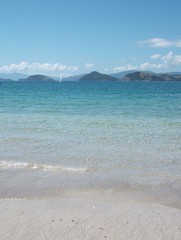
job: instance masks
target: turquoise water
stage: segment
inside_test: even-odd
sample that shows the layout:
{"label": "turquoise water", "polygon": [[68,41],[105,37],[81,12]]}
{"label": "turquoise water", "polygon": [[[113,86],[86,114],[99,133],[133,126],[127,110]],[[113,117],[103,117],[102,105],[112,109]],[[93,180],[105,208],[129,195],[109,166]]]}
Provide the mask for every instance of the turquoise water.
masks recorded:
{"label": "turquoise water", "polygon": [[[123,186],[169,186],[174,186],[176,197],[180,189],[181,171],[181,82],[175,82],[93,82],[30,83],[18,82],[4,83],[0,86],[0,159],[1,179],[5,179],[8,171],[14,169],[14,173],[21,170],[33,174],[41,172],[41,174],[57,174],[65,180],[63,185],[75,183],[80,187],[108,189],[119,188]],[[25,176],[23,181],[28,181]]]}

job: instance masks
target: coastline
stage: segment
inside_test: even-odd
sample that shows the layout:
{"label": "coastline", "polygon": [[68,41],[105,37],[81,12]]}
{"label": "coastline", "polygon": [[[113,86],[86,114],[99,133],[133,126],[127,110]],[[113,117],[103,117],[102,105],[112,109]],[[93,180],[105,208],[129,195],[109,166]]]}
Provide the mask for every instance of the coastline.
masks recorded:
{"label": "coastline", "polygon": [[28,239],[72,239],[76,240],[101,239],[117,240],[122,239],[127,240],[146,239],[164,240],[169,239],[180,240],[181,236],[181,210],[165,206],[155,203],[141,203],[133,201],[116,202],[112,202],[107,199],[105,194],[104,199],[106,200],[101,202],[99,197],[93,200],[88,197],[84,197],[80,196],[75,198],[70,197],[64,198],[54,198],[37,200],[19,199],[0,199],[0,233],[3,240]]}

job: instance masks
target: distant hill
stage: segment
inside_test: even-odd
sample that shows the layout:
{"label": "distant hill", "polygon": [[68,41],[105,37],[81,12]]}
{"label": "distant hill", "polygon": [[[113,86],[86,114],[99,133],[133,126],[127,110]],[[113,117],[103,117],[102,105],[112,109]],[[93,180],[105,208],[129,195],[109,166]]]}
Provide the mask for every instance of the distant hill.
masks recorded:
{"label": "distant hill", "polygon": [[162,74],[158,75],[165,79],[165,81],[181,81],[181,75],[170,75],[170,72],[169,74],[165,73],[167,74]]}
{"label": "distant hill", "polygon": [[168,74],[161,74],[159,75],[146,72],[142,72],[138,71],[137,72],[131,73],[126,75],[123,79],[123,81],[181,81],[181,76],[172,76]]}
{"label": "distant hill", "polygon": [[[121,80],[126,81],[180,81],[181,76],[181,72],[177,72],[159,73],[155,73],[150,71],[146,71],[142,72],[142,71],[131,70],[129,71],[124,71],[116,73],[109,74],[102,74],[97,72],[93,72],[88,74],[84,74],[67,77],[63,77],[62,81],[84,81],[117,81]],[[13,80],[15,81],[19,80],[20,81],[59,81],[59,77],[55,77],[42,75],[32,75],[30,76],[25,74],[19,73],[9,73],[11,74],[0,73],[0,82],[9,82]],[[143,74],[137,74],[130,77],[130,75],[128,74],[137,73],[135,72],[141,73]],[[112,79],[112,80],[106,76],[112,77],[115,79]],[[88,80],[84,80],[90,77],[92,78]],[[150,75],[148,74],[152,74],[155,76]],[[81,78],[84,77],[85,75],[85,78]],[[134,79],[132,78],[137,77]],[[127,76],[127,78],[124,77]],[[147,73],[148,75],[145,74]]]}
{"label": "distant hill", "polygon": [[83,76],[78,80],[81,81],[117,81],[118,79],[106,74],[102,74],[98,72],[94,71],[90,73]]}
{"label": "distant hill", "polygon": [[0,73],[0,78],[9,79],[17,81],[18,79],[22,78],[26,78],[30,75],[28,75],[20,73],[8,73],[10,74],[6,73]]}
{"label": "distant hill", "polygon": [[44,75],[34,75],[30,76],[24,79],[19,79],[18,81],[34,82],[44,82],[42,81],[48,82],[46,81],[50,82],[55,81],[54,79]]}
{"label": "distant hill", "polygon": [[[123,79],[126,75],[131,73],[140,72],[137,70],[130,70],[128,71],[124,71],[116,73],[109,74],[109,75],[119,79]],[[160,75],[151,71],[144,71],[144,72],[153,74],[158,75]]]}
{"label": "distant hill", "polygon": [[86,74],[80,74],[82,75],[77,75],[63,78],[62,81],[79,81],[80,78]]}
{"label": "distant hill", "polygon": [[181,76],[181,72],[170,72],[166,73],[161,73],[161,75],[164,74],[172,75],[177,76]]}
{"label": "distant hill", "polygon": [[109,74],[109,75],[118,79],[122,79],[128,74],[136,72],[136,70],[132,70],[128,71],[124,71],[116,73]]}
{"label": "distant hill", "polygon": [[0,78],[0,82],[11,82],[14,81],[10,79]]}

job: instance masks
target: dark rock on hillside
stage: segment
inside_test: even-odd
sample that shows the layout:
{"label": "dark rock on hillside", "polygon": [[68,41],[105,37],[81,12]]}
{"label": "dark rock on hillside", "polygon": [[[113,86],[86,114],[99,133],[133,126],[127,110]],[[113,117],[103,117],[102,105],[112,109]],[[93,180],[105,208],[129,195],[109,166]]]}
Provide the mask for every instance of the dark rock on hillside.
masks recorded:
{"label": "dark rock on hillside", "polygon": [[123,79],[123,81],[165,81],[165,78],[159,75],[151,74],[151,73],[136,71],[138,72],[131,73],[126,75]]}
{"label": "dark rock on hillside", "polygon": [[142,72],[138,71],[137,72],[129,74],[126,75],[123,79],[123,81],[181,81],[181,76],[175,76],[167,74],[159,74],[159,75],[146,72]]}
{"label": "dark rock on hillside", "polygon": [[98,72],[94,71],[90,73],[83,76],[78,80],[81,81],[117,81],[118,79],[106,74],[102,74]]}
{"label": "dark rock on hillside", "polygon": [[159,75],[166,74],[173,76],[181,76],[181,72],[169,72],[165,73],[162,73]]}
{"label": "dark rock on hillside", "polygon": [[177,75],[173,76],[175,75],[165,74],[162,74],[158,75],[165,79],[165,81],[181,81],[181,75]]}

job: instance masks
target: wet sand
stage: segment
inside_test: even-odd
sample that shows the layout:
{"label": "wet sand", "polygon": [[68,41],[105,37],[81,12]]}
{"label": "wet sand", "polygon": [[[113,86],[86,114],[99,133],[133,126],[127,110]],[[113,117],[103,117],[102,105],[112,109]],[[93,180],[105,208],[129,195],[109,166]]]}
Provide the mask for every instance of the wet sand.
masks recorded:
{"label": "wet sand", "polygon": [[32,199],[0,199],[0,239],[5,240],[30,240],[43,239],[52,240],[56,239],[77,240],[97,240],[101,239],[112,240],[153,240],[151,239],[158,240],[181,240],[181,210],[157,204],[158,203],[140,203],[133,201],[128,202],[124,201],[120,202],[116,201],[115,202],[111,201],[105,197],[105,201],[99,198],[90,199],[89,197],[80,197],[73,198],[75,197],[43,199],[38,200]]}

